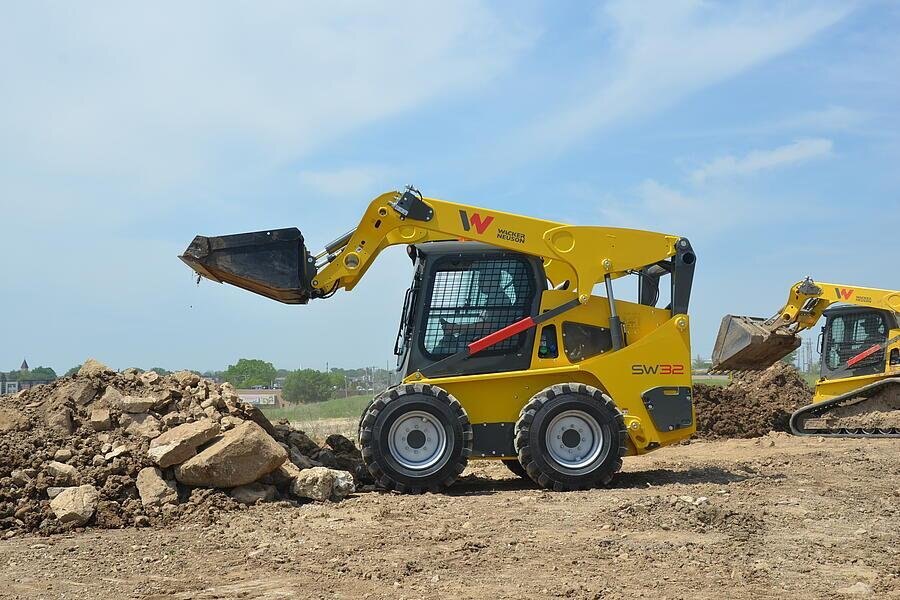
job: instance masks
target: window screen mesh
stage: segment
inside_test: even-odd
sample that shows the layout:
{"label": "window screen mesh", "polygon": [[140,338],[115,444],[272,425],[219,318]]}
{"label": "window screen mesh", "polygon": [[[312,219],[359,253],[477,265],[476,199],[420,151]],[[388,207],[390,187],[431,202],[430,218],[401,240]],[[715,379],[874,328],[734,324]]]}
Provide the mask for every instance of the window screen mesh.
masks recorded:
{"label": "window screen mesh", "polygon": [[[445,357],[465,349],[468,344],[515,322],[529,315],[535,292],[531,269],[527,262],[518,259],[472,261],[464,264],[455,264],[436,270],[431,296],[424,317],[423,345],[427,353],[434,358]],[[518,350],[524,342],[527,334],[524,332],[500,342],[485,350],[485,354],[501,354]]]}
{"label": "window screen mesh", "polygon": [[[863,351],[886,340],[887,336],[887,327],[881,315],[874,313],[857,313],[838,316],[834,318],[831,323],[826,353],[826,365],[831,370],[835,370],[844,366],[848,360]],[[883,363],[885,359],[883,348],[856,365],[861,366],[870,366]]]}

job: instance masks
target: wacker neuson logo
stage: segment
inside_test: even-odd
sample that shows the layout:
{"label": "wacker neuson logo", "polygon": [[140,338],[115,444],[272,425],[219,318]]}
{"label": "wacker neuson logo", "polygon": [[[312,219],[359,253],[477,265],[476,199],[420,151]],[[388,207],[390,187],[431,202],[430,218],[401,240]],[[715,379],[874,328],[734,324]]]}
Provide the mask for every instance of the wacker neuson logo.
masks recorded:
{"label": "wacker neuson logo", "polygon": [[[471,216],[464,210],[460,210],[459,212],[463,229],[468,233],[473,227],[479,235],[483,235],[487,229],[494,221],[494,216],[483,216],[478,213],[472,213]],[[517,232],[508,229],[498,228],[496,238],[502,240],[510,241],[515,243],[524,244],[526,240],[525,233]]]}
{"label": "wacker neuson logo", "polygon": [[461,210],[459,211],[463,228],[467,233],[473,226],[478,234],[483,234],[489,225],[493,222],[494,218],[493,216],[489,216],[483,217],[477,213],[473,213],[470,218],[465,210]]}

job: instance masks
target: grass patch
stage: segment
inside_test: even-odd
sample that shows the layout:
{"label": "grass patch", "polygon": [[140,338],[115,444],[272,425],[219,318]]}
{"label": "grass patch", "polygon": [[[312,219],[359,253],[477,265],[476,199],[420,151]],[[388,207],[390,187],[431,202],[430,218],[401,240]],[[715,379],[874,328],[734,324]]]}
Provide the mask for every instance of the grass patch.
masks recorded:
{"label": "grass patch", "polygon": [[307,422],[325,419],[358,418],[372,397],[371,395],[360,395],[344,398],[338,398],[319,403],[291,405],[281,408],[261,408],[265,415],[271,420],[275,421],[285,419],[294,422]]}

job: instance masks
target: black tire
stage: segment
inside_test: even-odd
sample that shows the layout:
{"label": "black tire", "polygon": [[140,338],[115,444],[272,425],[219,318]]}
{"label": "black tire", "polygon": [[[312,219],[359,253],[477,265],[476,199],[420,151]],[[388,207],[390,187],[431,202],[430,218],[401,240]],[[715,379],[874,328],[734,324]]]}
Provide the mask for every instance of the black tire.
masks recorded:
{"label": "black tire", "polygon": [[[363,415],[360,433],[360,443],[363,460],[379,487],[405,493],[439,492],[453,484],[465,468],[472,452],[473,432],[468,417],[460,403],[445,390],[432,385],[413,384],[398,386],[376,397]],[[404,457],[402,448],[398,449],[397,441],[402,432],[398,429],[392,439],[392,428],[395,424],[402,425],[404,419],[415,419],[414,414],[423,415],[434,427],[433,432],[444,441],[438,445],[432,456],[435,463],[422,466],[410,466],[409,457]],[[429,447],[408,442],[406,453]],[[415,442],[424,444],[425,435]]]}
{"label": "black tire", "polygon": [[520,477],[524,479],[530,479],[528,473],[517,459],[505,459],[501,461],[511,472]]}
{"label": "black tire", "polygon": [[[610,485],[622,465],[627,434],[621,413],[610,398],[597,389],[583,384],[572,383],[551,386],[534,396],[522,410],[516,426],[515,446],[520,462],[530,478],[542,487],[556,491],[569,491]],[[569,441],[562,440],[559,451],[547,447],[547,429],[556,422],[561,423],[562,438],[569,435],[564,429],[564,420],[568,415],[576,415],[568,418],[584,419],[587,426],[595,425],[598,434],[592,432],[590,450],[582,464],[576,461],[582,457],[574,458],[571,467],[553,456],[581,448],[582,437],[573,429],[572,441],[577,447],[569,448]]]}

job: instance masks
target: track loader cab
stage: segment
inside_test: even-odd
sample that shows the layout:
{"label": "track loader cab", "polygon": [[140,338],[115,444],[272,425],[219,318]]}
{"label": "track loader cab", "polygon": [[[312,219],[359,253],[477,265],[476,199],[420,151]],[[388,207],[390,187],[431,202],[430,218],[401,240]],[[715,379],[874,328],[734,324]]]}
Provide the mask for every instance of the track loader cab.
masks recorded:
{"label": "track loader cab", "polygon": [[[891,311],[852,306],[834,306],[824,311],[825,323],[820,332],[819,350],[821,354],[821,380],[841,379],[849,377],[860,377],[885,374],[892,367],[900,365],[900,359],[897,348],[893,348],[887,354],[883,345],[888,341],[891,330],[900,329],[897,315]],[[850,365],[846,364],[865,350],[878,346],[875,351]]]}

